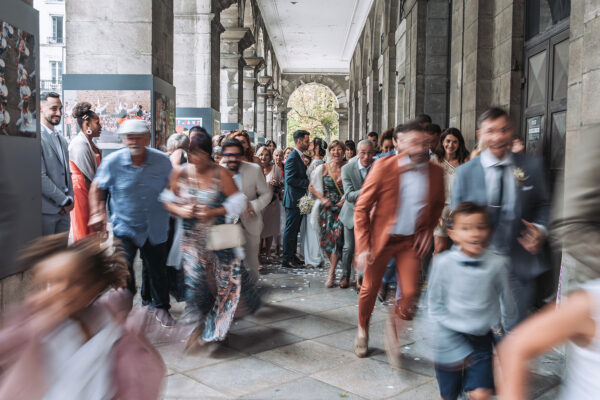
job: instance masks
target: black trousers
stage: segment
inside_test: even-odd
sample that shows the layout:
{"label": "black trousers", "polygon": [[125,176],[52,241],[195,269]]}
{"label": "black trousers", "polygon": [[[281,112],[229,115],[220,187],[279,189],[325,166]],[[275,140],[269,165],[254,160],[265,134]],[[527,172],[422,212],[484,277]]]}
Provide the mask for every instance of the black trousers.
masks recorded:
{"label": "black trousers", "polygon": [[130,274],[127,285],[132,294],[136,293],[135,273],[133,267],[133,263],[138,250],[139,250],[142,261],[142,273],[141,296],[144,305],[151,305],[156,308],[170,309],[169,290],[169,284],[166,266],[166,261],[168,253],[168,242],[153,245],[147,240],[142,247],[138,247],[131,238],[123,237],[117,237],[121,242],[126,255]]}
{"label": "black trousers", "polygon": [[283,262],[294,262],[296,258],[297,243],[297,239],[302,219],[299,208],[289,208],[285,207],[286,215],[286,223],[283,238]]}

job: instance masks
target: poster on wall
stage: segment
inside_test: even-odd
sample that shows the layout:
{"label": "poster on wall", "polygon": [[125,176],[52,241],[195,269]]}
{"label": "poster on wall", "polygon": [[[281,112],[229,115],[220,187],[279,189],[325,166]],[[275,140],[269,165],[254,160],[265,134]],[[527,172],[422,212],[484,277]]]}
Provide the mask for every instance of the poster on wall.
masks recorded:
{"label": "poster on wall", "polygon": [[176,118],[176,126],[175,131],[178,133],[183,133],[187,135],[190,129],[195,126],[199,126],[202,127],[203,122],[203,118]]}
{"label": "poster on wall", "polygon": [[88,102],[92,104],[94,111],[98,114],[102,127],[101,133],[96,143],[101,150],[112,150],[124,147],[117,132],[119,125],[126,119],[145,120],[151,132],[151,92],[147,90],[64,90],[63,94],[64,108],[64,134],[68,141],[78,134],[77,122],[72,116],[73,107],[79,102]]}
{"label": "poster on wall", "polygon": [[36,95],[36,63],[35,36],[4,21],[0,20],[0,135],[18,136],[35,138],[37,134],[36,129],[37,124]]}
{"label": "poster on wall", "polygon": [[169,136],[175,132],[175,100],[156,91],[154,93],[154,118],[155,123],[154,136],[154,146],[155,148],[165,152],[167,149],[166,145]]}

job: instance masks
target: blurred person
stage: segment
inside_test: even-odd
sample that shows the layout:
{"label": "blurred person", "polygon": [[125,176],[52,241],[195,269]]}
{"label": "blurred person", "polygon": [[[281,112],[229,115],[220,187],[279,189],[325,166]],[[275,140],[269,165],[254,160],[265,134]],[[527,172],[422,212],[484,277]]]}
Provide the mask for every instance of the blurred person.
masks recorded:
{"label": "blurred person", "polygon": [[[226,338],[235,314],[243,309],[242,304],[251,312],[258,308],[260,301],[247,271],[242,262],[243,251],[233,248],[214,251],[207,248],[210,227],[231,222],[243,213],[247,205],[247,199],[238,189],[229,171],[215,164],[211,158],[212,144],[210,135],[205,132],[200,132],[192,138],[188,155],[189,163],[174,171],[170,179],[169,188],[161,197],[170,212],[184,219],[184,234],[182,239],[183,263],[185,272],[186,302],[184,319],[192,323],[195,327],[186,344],[187,350],[195,350],[204,342],[222,341]],[[225,146],[225,152],[236,151],[238,160],[242,158],[242,146],[236,140],[237,146]]]}
{"label": "blurred person", "polygon": [[558,399],[595,400],[600,392],[598,376],[600,364],[600,248],[597,244],[600,240],[600,175],[597,170],[600,156],[600,137],[597,132],[600,125],[593,125],[580,133],[580,139],[574,152],[578,156],[565,168],[564,190],[557,190],[559,202],[555,207],[552,235],[557,245],[583,265],[578,265],[578,276],[589,280],[556,306],[551,304],[519,325],[500,345],[498,351],[501,367],[501,375],[498,380],[500,398],[520,400],[527,398],[530,360],[567,342],[566,375]]}
{"label": "blurred person", "polygon": [[283,160],[283,150],[279,149],[276,149],[273,153],[273,161],[275,166],[280,169],[282,176],[283,176],[284,167]]}
{"label": "blurred person", "polygon": [[261,162],[260,166],[265,177],[266,182],[269,186],[273,194],[270,203],[262,210],[263,224],[263,228],[261,234],[262,248],[262,252],[265,256],[265,263],[271,263],[271,248],[273,243],[273,239],[280,235],[281,221],[281,209],[280,194],[283,188],[283,176],[279,168],[273,163],[271,151],[267,145],[258,150],[256,155]]}
{"label": "blurred person", "polygon": [[309,185],[309,191],[319,200],[320,206],[319,218],[320,232],[320,245],[330,262],[330,266],[327,280],[325,284],[326,288],[331,288],[335,286],[336,273],[335,273],[338,262],[341,257],[344,244],[344,228],[342,223],[339,219],[339,214],[342,207],[345,202],[343,188],[341,168],[347,163],[344,159],[345,146],[341,141],[335,140],[329,144],[329,161],[318,167],[314,172],[322,181],[322,193],[314,189],[312,185]]}
{"label": "blurred person", "polygon": [[[283,187],[282,187],[279,194],[280,200],[279,204],[280,212],[280,219],[281,221],[280,232],[276,239],[275,243],[276,247],[276,254],[279,258],[282,254],[282,234],[285,228],[285,209],[282,204],[281,201],[283,197]],[[283,155],[284,153],[282,149],[276,149],[273,154],[274,164],[281,172],[282,182],[284,178],[284,168]]]}
{"label": "blurred person", "polygon": [[159,200],[159,195],[166,188],[172,168],[169,158],[160,151],[150,148],[150,135],[147,123],[140,120],[126,120],[119,127],[117,132],[121,137],[126,147],[112,153],[105,158],[100,166],[92,183],[89,196],[91,213],[89,223],[91,230],[105,233],[107,222],[106,199],[110,194],[110,209],[113,234],[122,244],[127,257],[130,274],[127,287],[133,295],[137,292],[133,264],[139,249],[142,261],[142,274],[141,297],[144,305],[149,305],[155,310],[157,319],[165,326],[171,326],[175,323],[169,312],[169,291],[168,278],[165,266],[168,253],[169,214]]}
{"label": "blurred person", "polygon": [[344,242],[342,256],[342,267],[343,271],[339,286],[346,289],[350,283],[355,246],[354,239],[354,206],[361,192],[361,188],[367,175],[371,168],[375,154],[375,147],[371,141],[367,140],[363,140],[358,143],[358,157],[344,165],[341,170],[341,174],[344,191],[344,202],[339,214],[339,219],[342,223],[344,228]]}
{"label": "blurred person", "polygon": [[438,225],[434,231],[434,254],[438,254],[448,249],[448,236],[446,230],[446,219],[449,214],[449,208],[455,171],[459,166],[468,161],[469,153],[465,145],[464,139],[460,131],[456,128],[448,128],[442,133],[440,150],[433,161],[439,164],[444,171],[444,184],[446,204],[443,211]]}
{"label": "blurred person", "polygon": [[69,163],[68,143],[54,128],[60,124],[62,116],[62,103],[58,94],[54,92],[47,92],[40,95],[41,157],[42,207],[42,234],[47,235],[70,231],[70,213],[74,207],[74,195]]}
{"label": "blurred person", "polygon": [[0,333],[0,361],[3,371],[0,387],[0,398],[25,400],[34,399],[64,400],[69,399],[126,399],[139,400],[159,398],[166,370],[161,357],[144,336],[143,314],[128,316],[132,303],[131,293],[121,289],[126,285],[128,270],[122,251],[118,248],[113,251],[105,245],[100,235],[90,235],[67,247],[68,232],[38,239],[24,248],[20,261],[24,267],[33,271],[33,291],[22,305],[9,314]]}
{"label": "blurred person", "polygon": [[428,125],[432,124],[432,118],[427,114],[420,114],[415,117],[415,121],[420,124],[423,128],[427,128]]}
{"label": "blurred person", "polygon": [[168,137],[167,143],[167,150],[169,158],[173,167],[175,168],[187,162],[187,157],[186,153],[189,146],[190,141],[187,135],[180,133],[176,133]]}
{"label": "blurred person", "polygon": [[223,142],[223,154],[222,162],[232,175],[238,190],[246,196],[248,202],[244,212],[240,215],[240,219],[246,241],[244,245],[245,259],[245,264],[252,273],[256,275],[259,269],[260,236],[263,229],[263,221],[262,212],[268,206],[272,199],[273,194],[271,188],[267,183],[261,167],[257,164],[243,161],[245,158],[243,144],[236,139],[230,139]]}
{"label": "blurred person", "polygon": [[352,159],[356,156],[356,145],[354,141],[352,140],[346,140],[344,143],[346,147],[345,153],[345,157],[346,161],[350,161]]}
{"label": "blurred person", "polygon": [[294,268],[302,267],[303,263],[299,259],[296,254],[297,248],[297,238],[302,219],[298,205],[298,201],[306,194],[309,182],[306,172],[307,169],[302,160],[303,152],[307,150],[309,146],[310,133],[304,130],[297,130],[293,135],[295,146],[285,161],[284,174],[285,187],[284,191],[283,204],[286,210],[286,224],[283,239],[283,267]]}
{"label": "blurred person", "polygon": [[510,280],[517,299],[519,322],[525,318],[534,304],[536,293],[536,279],[548,269],[548,264],[541,249],[546,239],[549,219],[550,201],[543,170],[540,162],[535,158],[520,154],[510,153],[514,131],[508,114],[500,108],[492,108],[485,111],[478,119],[478,134],[488,147],[480,155],[456,169],[450,207],[452,209],[462,202],[470,201],[487,206],[492,224],[491,251],[510,257]]}
{"label": "blurred person", "polygon": [[[300,244],[301,252],[304,258],[304,264],[308,267],[316,267],[320,266],[323,260],[320,241],[321,234],[318,219],[319,208],[313,205],[313,209],[310,214],[303,217],[300,229]],[[309,146],[309,150],[313,153],[313,159],[309,165],[306,173],[310,183],[316,179],[321,180],[320,176],[317,178],[313,177],[313,171],[325,162],[324,158],[326,154],[327,144],[325,141],[317,137],[315,137]],[[323,186],[320,183],[319,187]],[[323,193],[321,188],[320,193]]]}
{"label": "blurred person", "polygon": [[511,151],[514,153],[525,153],[525,146],[522,140],[518,138],[514,138],[512,142],[512,146]]}
{"label": "blurred person", "polygon": [[[434,259],[428,287],[428,318],[431,324],[431,344],[434,354],[435,370],[442,400],[456,400],[464,390],[470,399],[490,399],[494,390],[493,367],[493,337],[492,328],[501,323],[503,327],[513,326],[516,321],[517,311],[508,275],[509,259],[487,249],[491,229],[486,207],[469,202],[457,204],[451,215],[448,232],[456,245],[451,250],[444,252]],[[399,355],[399,348],[391,349],[394,363]]]}
{"label": "blurred person", "polygon": [[216,164],[220,165],[220,164],[222,160],[222,148],[219,146],[213,148],[213,159]]}
{"label": "blurred person", "polygon": [[388,262],[392,258],[396,258],[396,267],[402,294],[402,298],[395,303],[395,311],[390,314],[390,319],[412,320],[415,312],[415,306],[418,295],[418,282],[422,259],[431,248],[433,230],[437,224],[445,203],[443,191],[427,189],[443,187],[443,170],[438,166],[429,162],[429,145],[424,128],[416,120],[396,127],[394,142],[398,155],[391,157],[385,157],[374,163],[373,169],[367,176],[355,205],[354,224],[356,255],[355,265],[358,271],[365,271],[359,297],[359,325],[354,347],[355,354],[359,357],[365,357],[368,352],[368,337],[369,321]]}
{"label": "blurred person", "polygon": [[197,126],[193,126],[188,132],[188,135],[190,142],[196,134],[201,133],[207,133],[207,132],[203,127],[199,126],[195,125]]}
{"label": "blurred person", "polygon": [[[244,157],[243,161],[258,164],[261,162],[258,159],[254,154],[254,150],[251,144],[251,139],[247,131],[242,130],[240,131],[236,131],[231,133],[227,136],[226,140],[235,139],[239,141],[242,145],[244,149]],[[221,147],[223,147],[223,143],[221,143]]]}
{"label": "blurred person", "polygon": [[388,153],[392,153],[394,149],[393,140],[393,138],[394,128],[390,128],[382,133],[379,145],[380,153],[379,155],[383,156]]}
{"label": "blurred person", "polygon": [[430,155],[432,159],[439,154],[440,150],[441,140],[441,134],[442,132],[440,126],[436,124],[429,124],[426,129],[430,140]]}
{"label": "blurred person", "polygon": [[74,199],[74,207],[71,213],[71,224],[73,241],[77,241],[91,233],[91,231],[88,225],[90,215],[89,204],[89,190],[101,160],[101,151],[92,140],[100,136],[102,128],[99,117],[92,109],[92,105],[87,102],[76,103],[72,110],[72,116],[77,122],[79,129],[79,133],[71,141],[68,148],[69,152],[69,163],[73,187]]}
{"label": "blurred person", "polygon": [[288,147],[284,150],[283,159],[284,164],[285,162],[291,153],[294,149],[293,147]]}
{"label": "blurred person", "polygon": [[379,139],[379,135],[378,133],[373,131],[374,132],[369,132],[367,136],[367,139],[372,141],[374,144],[378,152],[379,152],[378,145]]}
{"label": "blurred person", "polygon": [[211,141],[212,141],[213,153],[215,147],[219,146],[220,139],[220,135],[213,135]]}
{"label": "blurred person", "polygon": [[277,147],[276,143],[272,140],[267,140],[265,144],[270,149],[271,153],[272,155],[277,148]]}

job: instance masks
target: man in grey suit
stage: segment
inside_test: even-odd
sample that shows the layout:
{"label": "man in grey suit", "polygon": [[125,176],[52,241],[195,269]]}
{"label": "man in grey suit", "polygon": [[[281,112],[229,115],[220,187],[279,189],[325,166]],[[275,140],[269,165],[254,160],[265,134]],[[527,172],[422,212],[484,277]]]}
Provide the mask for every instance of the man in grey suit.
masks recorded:
{"label": "man in grey suit", "polygon": [[42,189],[42,235],[48,235],[70,231],[70,213],[74,205],[72,184],[69,165],[68,143],[54,128],[61,122],[62,112],[62,105],[59,95],[53,91],[40,95],[41,137],[41,167]]}
{"label": "man in grey suit", "polygon": [[339,215],[339,220],[344,224],[344,243],[342,257],[342,261],[343,275],[339,283],[340,288],[347,288],[349,285],[349,280],[351,275],[354,249],[354,206],[360,194],[362,185],[369,170],[373,162],[376,150],[375,145],[371,140],[363,140],[358,144],[357,151],[357,157],[342,167],[341,173],[344,191],[344,197],[345,201]]}
{"label": "man in grey suit", "polygon": [[491,108],[483,113],[477,121],[478,133],[486,148],[479,156],[457,168],[452,192],[450,208],[454,209],[460,203],[470,201],[487,206],[493,227],[490,250],[510,258],[511,266],[509,274],[518,309],[518,322],[526,318],[534,302],[536,291],[536,279],[549,268],[543,256],[542,247],[547,237],[549,218],[550,202],[543,171],[540,162],[535,158],[521,154],[511,153],[513,130],[508,114],[500,108]]}

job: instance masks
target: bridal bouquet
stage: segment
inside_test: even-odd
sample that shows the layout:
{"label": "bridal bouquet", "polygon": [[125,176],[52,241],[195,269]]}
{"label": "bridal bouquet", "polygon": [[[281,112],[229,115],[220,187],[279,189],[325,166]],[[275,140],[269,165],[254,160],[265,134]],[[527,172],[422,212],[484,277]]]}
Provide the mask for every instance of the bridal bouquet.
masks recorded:
{"label": "bridal bouquet", "polygon": [[303,215],[307,215],[311,213],[315,201],[314,199],[311,195],[307,194],[306,194],[299,200],[298,205],[301,214]]}

